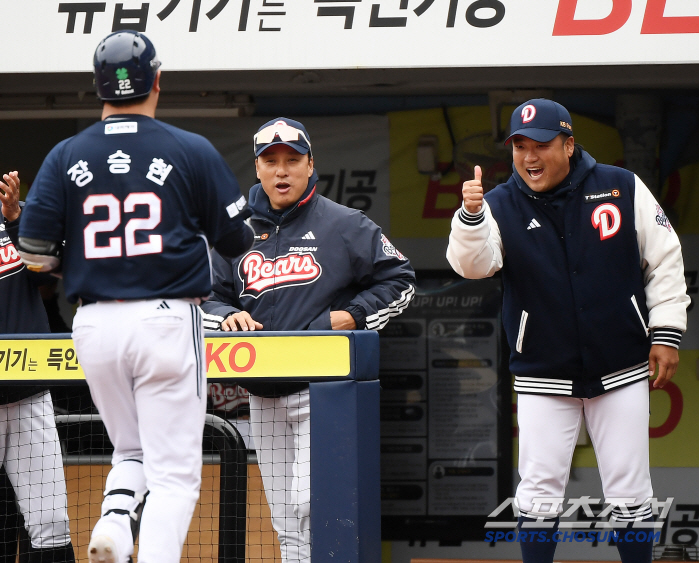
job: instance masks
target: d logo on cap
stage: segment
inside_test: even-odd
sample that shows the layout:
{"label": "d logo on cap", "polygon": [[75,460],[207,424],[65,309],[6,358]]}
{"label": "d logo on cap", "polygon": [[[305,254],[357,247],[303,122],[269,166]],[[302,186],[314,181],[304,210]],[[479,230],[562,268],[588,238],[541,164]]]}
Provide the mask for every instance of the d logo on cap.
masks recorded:
{"label": "d logo on cap", "polygon": [[521,114],[523,123],[527,123],[533,120],[536,115],[536,110],[535,106],[531,105],[526,105],[522,110]]}
{"label": "d logo on cap", "polygon": [[521,135],[539,142],[548,142],[561,133],[572,136],[573,132],[569,112],[561,105],[553,101],[541,98],[526,101],[513,110],[510,120],[510,135],[505,141],[506,146],[514,136]]}

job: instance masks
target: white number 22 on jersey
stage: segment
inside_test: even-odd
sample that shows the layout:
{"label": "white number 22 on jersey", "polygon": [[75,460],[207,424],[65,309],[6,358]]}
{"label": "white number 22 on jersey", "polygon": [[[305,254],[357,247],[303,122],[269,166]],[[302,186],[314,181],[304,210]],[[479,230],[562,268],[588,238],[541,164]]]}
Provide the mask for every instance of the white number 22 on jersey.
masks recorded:
{"label": "white number 22 on jersey", "polygon": [[[108,211],[108,219],[97,221],[92,221],[84,228],[84,239],[85,255],[86,259],[122,257],[122,237],[109,237],[109,244],[105,246],[97,246],[96,239],[96,233],[109,233],[115,230],[121,223],[121,203],[113,194],[89,195],[84,202],[83,209],[85,215],[92,215],[97,207],[106,207]],[[153,230],[161,221],[161,215],[162,203],[159,197],[151,192],[129,194],[124,201],[123,210],[125,214],[133,213],[138,205],[148,205],[149,213],[148,218],[131,218],[124,227],[124,242],[126,256],[135,256],[162,252],[162,235],[149,234],[147,242],[136,243],[135,233],[139,230]]]}

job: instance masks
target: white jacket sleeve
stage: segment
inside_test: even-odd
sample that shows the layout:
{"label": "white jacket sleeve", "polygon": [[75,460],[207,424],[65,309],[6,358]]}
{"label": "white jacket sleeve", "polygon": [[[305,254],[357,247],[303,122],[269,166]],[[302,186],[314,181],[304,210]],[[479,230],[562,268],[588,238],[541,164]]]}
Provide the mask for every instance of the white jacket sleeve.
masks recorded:
{"label": "white jacket sleeve", "polygon": [[[682,253],[679,238],[662,209],[650,191],[637,175],[635,181],[635,198],[634,203],[635,225],[645,287],[646,302],[649,312],[649,328],[654,329],[653,342],[678,347],[682,332],[686,330],[686,309],[690,302],[686,287]],[[661,330],[665,328],[675,330]]]}
{"label": "white jacket sleeve", "polygon": [[468,213],[462,205],[453,217],[446,256],[453,269],[463,277],[471,279],[479,279],[489,277],[502,268],[503,264],[504,252],[499,228],[485,199],[481,211],[475,214]]}

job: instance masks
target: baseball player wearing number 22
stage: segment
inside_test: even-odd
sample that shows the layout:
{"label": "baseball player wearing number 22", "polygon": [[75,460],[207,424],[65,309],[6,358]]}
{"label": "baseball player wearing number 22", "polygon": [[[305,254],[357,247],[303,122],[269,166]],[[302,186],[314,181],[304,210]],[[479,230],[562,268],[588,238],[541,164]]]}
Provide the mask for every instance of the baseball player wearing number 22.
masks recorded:
{"label": "baseball player wearing number 22", "polygon": [[[520,541],[524,563],[552,563],[561,504],[545,500],[564,498],[574,448],[583,418],[595,449],[606,503],[612,504],[611,523],[616,531],[632,526],[634,520],[652,522],[648,435],[649,417],[648,377],[658,370],[653,386],[663,387],[676,372],[679,359],[678,349],[686,324],[687,297],[680,241],[651,192],[633,172],[598,163],[574,141],[571,116],[563,106],[550,100],[536,99],[522,104],[512,113],[510,142],[513,150],[513,174],[509,180],[483,195],[480,167],[475,166],[475,179],[463,183],[463,204],[454,217],[446,256],[456,272],[467,278],[485,278],[501,269],[504,288],[503,322],[511,352],[510,365],[518,395],[519,457],[520,482],[516,494],[520,529],[539,541]],[[616,544],[623,563],[650,563],[653,542],[621,541]]]}
{"label": "baseball player wearing number 22", "polygon": [[142,33],[125,30],[108,35],[97,47],[94,57],[95,84],[104,107],[101,121],[57,145],[46,158],[30,190],[19,234],[20,255],[30,268],[49,271],[61,262],[67,299],[81,302],[73,323],[73,340],[91,392],[114,448],[101,516],[93,530],[87,554],[91,563],[124,563],[131,558],[140,520],[139,563],[178,563],[201,483],[202,442],[206,403],[202,321],[197,304],[211,292],[209,244],[230,258],[250,248],[254,233],[243,221],[250,214],[232,171],[206,139],[154,120],[160,87],[160,64],[153,45]]}

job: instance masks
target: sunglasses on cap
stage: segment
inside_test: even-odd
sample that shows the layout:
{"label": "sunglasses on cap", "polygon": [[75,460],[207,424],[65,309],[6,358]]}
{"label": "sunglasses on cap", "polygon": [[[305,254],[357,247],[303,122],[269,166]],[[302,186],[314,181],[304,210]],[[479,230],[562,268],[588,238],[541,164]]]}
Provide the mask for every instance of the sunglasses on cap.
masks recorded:
{"label": "sunglasses on cap", "polygon": [[311,144],[303,131],[280,121],[257,132],[254,136],[254,141],[255,147],[271,143],[278,137],[281,142],[290,142],[299,141],[303,139],[310,149]]}

